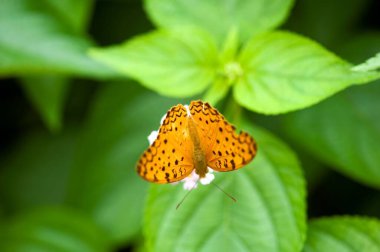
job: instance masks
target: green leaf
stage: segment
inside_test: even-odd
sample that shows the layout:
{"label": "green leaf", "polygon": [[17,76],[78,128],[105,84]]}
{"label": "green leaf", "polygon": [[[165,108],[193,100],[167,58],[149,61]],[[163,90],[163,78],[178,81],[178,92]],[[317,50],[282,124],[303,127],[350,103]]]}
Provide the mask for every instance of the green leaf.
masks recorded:
{"label": "green leaf", "polygon": [[292,252],[301,250],[304,240],[306,228],[305,183],[297,159],[290,149],[274,137],[260,129],[244,124],[243,128],[251,133],[256,138],[258,145],[258,155],[250,164],[240,170],[233,172],[216,174],[216,184],[235,197],[238,201],[234,204],[228,197],[211,185],[205,186],[201,185],[190,194],[177,211],[176,206],[186,193],[181,185],[152,185],[149,192],[148,202],[146,208],[144,231],[149,251],[271,251]]}
{"label": "green leaf", "polygon": [[[287,115],[284,122],[286,132],[290,138],[305,150],[309,152],[335,169],[352,178],[365,184],[380,188],[380,170],[379,166],[380,160],[379,152],[380,132],[380,119],[378,115],[378,109],[380,105],[379,95],[380,91],[380,80],[372,84],[349,89],[309,109]],[[352,53],[355,49],[355,55],[351,55],[352,60],[357,62],[380,49],[379,46],[380,36],[367,36],[356,38],[351,42],[347,43],[347,48],[342,50]]]}
{"label": "green leaf", "polygon": [[5,160],[1,160],[0,168],[0,203],[6,212],[15,212],[43,205],[54,204],[62,204],[66,196],[68,179],[71,168],[73,162],[76,144],[77,132],[73,131],[67,131],[53,136],[47,133],[35,132],[25,136],[10,150]]}
{"label": "green leaf", "polygon": [[45,5],[39,5],[36,1],[24,0],[19,0],[15,1],[2,1],[0,11],[0,76],[10,76],[41,73],[55,74],[53,73],[98,77],[113,76],[114,72],[89,58],[86,53],[88,49],[92,44],[89,40],[81,36],[59,18],[54,16],[46,10]]}
{"label": "green leaf", "polygon": [[301,146],[339,171],[348,176],[361,182],[375,187],[380,188],[380,171],[379,167],[380,159],[379,153],[380,131],[380,119],[378,115],[378,109],[380,106],[380,101],[378,95],[380,92],[380,82],[377,83],[348,90],[309,109],[292,114],[288,116],[285,122],[286,130],[290,137]]}
{"label": "green leaf", "polygon": [[200,30],[191,28],[183,29],[168,31],[161,30],[137,37],[121,45],[103,49],[93,49],[90,54],[96,59],[102,62],[123,74],[131,77],[139,81],[147,87],[161,94],[171,96],[189,96],[199,93],[205,89],[214,78],[217,66],[217,48],[212,38],[206,33]]}
{"label": "green leaf", "polygon": [[[63,107],[69,80],[66,78],[61,76],[47,75],[41,76],[31,76],[22,79],[22,84],[27,95],[31,102],[39,112],[46,125],[52,132],[56,132],[60,130],[62,122]],[[83,0],[79,1],[73,0],[44,0],[38,1],[29,2],[30,6],[33,6],[42,12],[53,13],[54,17],[61,18],[61,21],[71,27],[73,31],[82,32],[85,28],[92,0]]]}
{"label": "green leaf", "polygon": [[148,183],[138,176],[135,167],[138,159],[148,144],[147,138],[152,130],[158,130],[160,119],[172,105],[177,105],[177,101],[166,99],[143,91],[130,83],[108,83],[106,88],[100,92],[93,107],[90,117],[86,124],[79,148],[79,154],[73,170],[69,202],[82,209],[94,218],[96,222],[106,230],[109,237],[113,242],[125,244],[136,238],[140,231],[146,192]]}
{"label": "green leaf", "polygon": [[236,28],[234,28],[229,31],[229,32],[226,39],[223,44],[222,49],[220,53],[220,57],[222,62],[227,62],[234,61],[239,50],[239,45],[240,47],[239,41],[238,32]]}
{"label": "green leaf", "polygon": [[57,76],[41,76],[39,77],[28,77],[23,79],[22,82],[24,90],[29,99],[41,115],[43,120],[47,126],[52,132],[58,132],[61,128],[62,122],[63,108],[65,99],[69,85],[68,80],[65,78]]}
{"label": "green leaf", "polygon": [[303,250],[305,252],[324,252],[328,251],[341,252],[349,252],[356,251],[375,252],[380,251],[380,224],[379,220],[360,217],[333,217],[329,218],[324,218],[311,221],[308,228],[308,233],[306,243]]}
{"label": "green leaf", "polygon": [[61,20],[71,26],[74,31],[81,32],[85,30],[89,17],[92,8],[93,0],[79,0],[81,1],[75,0],[41,0],[43,1],[34,2],[34,4],[38,4],[38,7],[46,9],[46,11],[53,13],[54,16],[61,18]]}
{"label": "green leaf", "polygon": [[155,24],[160,27],[169,28],[180,26],[191,26],[195,25],[203,28],[215,36],[220,43],[227,35],[231,28],[236,28],[243,41],[259,33],[276,27],[282,23],[287,16],[289,11],[293,4],[293,0],[276,0],[269,3],[265,0],[233,0],[221,0],[205,1],[201,0],[193,1],[179,0],[175,1],[169,0],[145,0],[145,6],[148,13]]}
{"label": "green leaf", "polygon": [[106,240],[103,232],[85,216],[80,213],[70,209],[62,208],[53,208],[44,208],[18,215],[11,220],[1,225],[0,232],[0,250],[3,252],[49,252],[53,251],[66,252],[96,252],[109,251],[109,245]]}
{"label": "green leaf", "polygon": [[380,73],[372,72],[362,72],[352,71],[350,64],[342,60],[326,50],[316,43],[312,41],[295,34],[284,32],[272,32],[253,38],[243,50],[239,58],[240,63],[243,70],[243,75],[234,88],[234,96],[239,103],[248,109],[262,113],[269,114],[274,114],[283,113],[307,107],[316,103],[351,85],[358,84],[363,84],[380,77]]}
{"label": "green leaf", "polygon": [[363,63],[355,66],[352,69],[352,70],[357,71],[369,71],[376,70],[380,68],[380,53],[377,53],[375,56],[370,58]]}

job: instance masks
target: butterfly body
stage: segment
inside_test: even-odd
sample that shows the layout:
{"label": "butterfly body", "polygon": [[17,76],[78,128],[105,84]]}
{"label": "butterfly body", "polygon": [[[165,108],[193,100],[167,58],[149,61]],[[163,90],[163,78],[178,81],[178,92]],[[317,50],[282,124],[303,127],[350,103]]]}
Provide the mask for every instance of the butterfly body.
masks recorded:
{"label": "butterfly body", "polygon": [[187,120],[188,122],[188,126],[187,126],[190,138],[192,142],[193,146],[193,160],[195,172],[202,178],[205,177],[206,174],[208,170],[207,168],[207,164],[205,152],[202,148],[201,140],[200,139],[196,125],[191,115],[189,115]]}
{"label": "butterfly body", "polygon": [[162,123],[157,138],[143,154],[137,165],[137,171],[140,176],[146,180],[156,183],[170,183],[178,181],[190,175],[193,170],[202,178],[205,177],[208,171],[208,167],[220,172],[232,171],[241,168],[252,160],[256,154],[257,149],[255,141],[247,132],[235,133],[235,127],[228,123],[220,113],[210,105],[201,101],[194,101],[188,106],[184,106],[180,104],[171,108],[167,113],[165,118]]}

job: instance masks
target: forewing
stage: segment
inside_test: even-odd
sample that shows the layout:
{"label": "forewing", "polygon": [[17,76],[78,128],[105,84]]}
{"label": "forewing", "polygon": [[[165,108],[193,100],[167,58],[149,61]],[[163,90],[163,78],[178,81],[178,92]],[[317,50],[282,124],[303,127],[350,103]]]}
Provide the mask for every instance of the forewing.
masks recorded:
{"label": "forewing", "polygon": [[193,119],[196,124],[206,155],[207,165],[214,170],[223,172],[238,169],[249,163],[255,157],[257,150],[256,141],[246,132],[235,133],[235,127],[226,121],[225,119],[217,110],[207,103],[204,103],[200,101],[193,101],[190,106],[190,111]]}
{"label": "forewing", "polygon": [[139,161],[137,167],[138,174],[143,178],[148,181],[161,184],[164,183],[171,183],[181,180],[189,175],[194,168],[192,160],[193,150],[189,136],[187,126],[187,121],[188,119],[186,110],[183,105],[178,105],[173,107],[168,111],[159,131],[157,138],[148,149],[144,152]]}

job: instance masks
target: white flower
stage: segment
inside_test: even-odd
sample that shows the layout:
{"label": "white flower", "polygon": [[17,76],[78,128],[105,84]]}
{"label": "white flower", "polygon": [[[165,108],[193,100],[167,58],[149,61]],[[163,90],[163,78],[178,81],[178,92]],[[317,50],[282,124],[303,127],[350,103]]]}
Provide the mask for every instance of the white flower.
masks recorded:
{"label": "white flower", "polygon": [[183,186],[184,189],[187,190],[191,190],[197,188],[197,182],[199,179],[199,175],[195,173],[195,170],[193,170],[191,174],[180,181],[184,183]]}
{"label": "white flower", "polygon": [[211,183],[214,179],[215,177],[212,169],[208,167],[208,172],[204,178],[199,178],[199,175],[197,175],[194,169],[191,174],[180,181],[184,183],[183,188],[186,190],[191,190],[197,188],[197,185],[198,181],[203,185],[207,185]]}
{"label": "white flower", "polygon": [[[192,172],[192,173],[180,181],[171,184],[175,185],[179,183],[179,182],[183,182],[184,183],[183,188],[186,190],[191,190],[197,188],[199,182],[203,185],[207,185],[211,183],[214,179],[215,177],[211,168],[207,167],[208,168],[208,172],[206,174],[204,178],[200,178],[198,174],[196,174],[195,169]],[[149,144],[152,145],[152,144],[157,138],[159,132],[157,131],[152,131],[148,137]],[[190,118],[191,115],[188,104],[183,106],[186,108],[187,114]],[[166,113],[161,119],[160,123],[162,126],[162,124],[166,117]]]}
{"label": "white flower", "polygon": [[203,185],[205,185],[209,184],[215,179],[215,175],[211,173],[213,173],[213,170],[212,169],[208,167],[208,172],[205,177],[200,179],[200,183]]}
{"label": "white flower", "polygon": [[161,119],[160,121],[160,125],[162,125],[164,120],[165,120],[167,114],[164,114]]}
{"label": "white flower", "polygon": [[[157,139],[158,133],[160,131],[153,130],[155,131],[152,131],[148,137],[149,144],[152,145],[155,140]],[[161,126],[166,117],[166,114],[164,114],[160,121],[160,124]]]}
{"label": "white flower", "polygon": [[158,135],[158,131],[152,131],[148,137],[149,144],[152,145],[153,143],[156,139]]}

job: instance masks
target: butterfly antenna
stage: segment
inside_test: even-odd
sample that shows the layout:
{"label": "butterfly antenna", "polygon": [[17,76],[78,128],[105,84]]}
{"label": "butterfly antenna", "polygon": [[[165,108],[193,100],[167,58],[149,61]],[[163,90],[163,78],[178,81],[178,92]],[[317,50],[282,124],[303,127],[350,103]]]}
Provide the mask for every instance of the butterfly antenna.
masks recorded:
{"label": "butterfly antenna", "polygon": [[223,189],[213,182],[210,183],[212,184],[221,191],[232,200],[235,202],[237,202],[237,200],[231,195],[225,191]]}
{"label": "butterfly antenna", "polygon": [[194,183],[193,187],[189,190],[179,203],[177,204],[176,209],[177,210],[188,196],[193,190],[196,186],[198,181],[198,179],[196,183]]}

